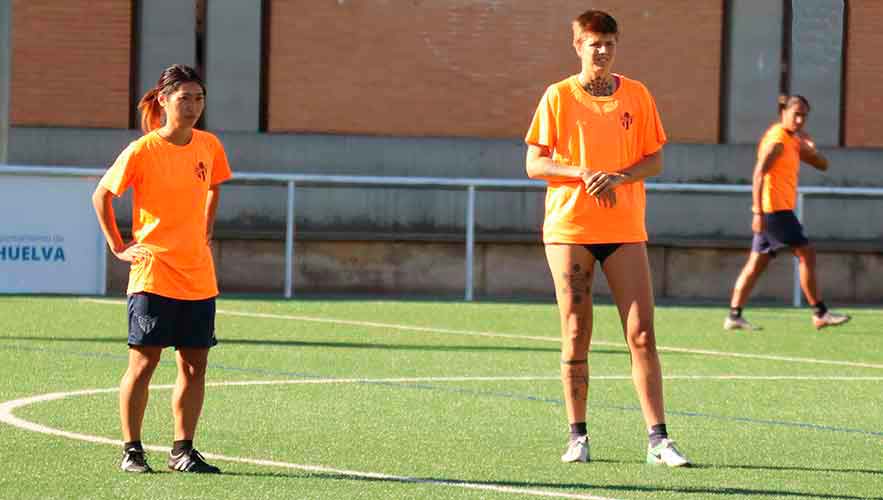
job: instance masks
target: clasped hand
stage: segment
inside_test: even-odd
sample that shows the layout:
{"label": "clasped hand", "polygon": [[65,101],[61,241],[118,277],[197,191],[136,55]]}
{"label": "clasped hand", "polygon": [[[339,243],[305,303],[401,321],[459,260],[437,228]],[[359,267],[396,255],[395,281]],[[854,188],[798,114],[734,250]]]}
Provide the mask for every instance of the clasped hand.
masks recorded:
{"label": "clasped hand", "polygon": [[581,179],[583,182],[587,193],[595,198],[596,203],[600,206],[608,208],[615,206],[616,202],[616,196],[614,188],[624,182],[626,176],[622,174],[610,172],[585,170],[581,175]]}

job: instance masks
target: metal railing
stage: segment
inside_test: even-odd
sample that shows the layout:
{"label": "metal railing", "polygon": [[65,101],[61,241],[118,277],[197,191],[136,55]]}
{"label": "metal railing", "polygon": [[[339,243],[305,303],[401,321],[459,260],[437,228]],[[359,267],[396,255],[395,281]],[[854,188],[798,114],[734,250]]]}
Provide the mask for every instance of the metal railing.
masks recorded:
{"label": "metal railing", "polygon": [[[457,187],[466,189],[467,197],[465,217],[465,242],[466,246],[464,299],[471,302],[474,298],[474,279],[473,275],[475,236],[475,201],[477,189],[518,188],[545,189],[547,182],[524,179],[458,178],[379,176],[355,176],[302,174],[253,173],[236,173],[230,182],[283,184],[287,186],[284,297],[291,298],[294,292],[293,271],[294,260],[295,214],[296,186],[301,185],[329,185],[404,187]],[[737,185],[645,182],[647,192],[736,193],[751,193],[751,185]],[[807,186],[798,188],[796,215],[802,223],[806,196],[813,195],[830,195],[864,197],[883,197],[883,188],[857,188]],[[0,166],[0,174],[25,175],[101,177],[106,169],[94,168],[28,166]],[[792,304],[796,307],[801,305],[801,293],[798,261],[795,256],[793,263],[793,281]]]}

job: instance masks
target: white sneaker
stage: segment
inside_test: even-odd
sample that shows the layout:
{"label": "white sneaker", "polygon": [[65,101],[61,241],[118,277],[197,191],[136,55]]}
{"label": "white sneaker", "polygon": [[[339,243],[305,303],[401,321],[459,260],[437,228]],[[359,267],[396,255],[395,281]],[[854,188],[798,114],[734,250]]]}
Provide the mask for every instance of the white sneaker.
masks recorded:
{"label": "white sneaker", "polygon": [[678,450],[674,441],[666,438],[655,446],[648,445],[647,456],[646,460],[648,464],[660,465],[663,464],[672,467],[690,466],[691,462]]}
{"label": "white sneaker", "polygon": [[726,330],[747,330],[751,331],[756,330],[760,330],[760,328],[754,326],[742,317],[732,318],[728,316],[724,319],[723,328]]}
{"label": "white sneaker", "polygon": [[581,462],[585,463],[590,461],[590,443],[588,435],[569,440],[566,451],[561,457],[561,461],[566,463]]}
{"label": "white sneaker", "polygon": [[850,316],[829,311],[827,311],[823,316],[819,317],[813,315],[813,323],[816,329],[821,329],[830,326],[838,326],[847,323],[851,318]]}

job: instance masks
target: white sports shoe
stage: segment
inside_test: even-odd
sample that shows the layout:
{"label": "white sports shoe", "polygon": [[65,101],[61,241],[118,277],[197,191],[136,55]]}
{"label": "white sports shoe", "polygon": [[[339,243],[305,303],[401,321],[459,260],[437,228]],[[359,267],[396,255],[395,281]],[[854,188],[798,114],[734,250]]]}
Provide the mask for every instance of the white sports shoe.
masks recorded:
{"label": "white sports shoe", "polygon": [[678,450],[674,441],[666,438],[655,446],[648,445],[647,456],[647,463],[657,465],[663,464],[672,467],[690,466],[691,462]]}
{"label": "white sports shoe", "polygon": [[741,317],[733,318],[727,316],[724,321],[723,326],[724,330],[747,330],[751,331],[756,330],[760,330],[760,328],[756,327],[740,316]]}
{"label": "white sports shoe", "polygon": [[590,443],[588,435],[569,440],[566,451],[561,457],[561,461],[566,463],[581,462],[585,463],[590,461]]}
{"label": "white sports shoe", "polygon": [[821,329],[830,326],[838,326],[844,324],[850,320],[850,316],[829,311],[827,311],[823,316],[819,317],[813,315],[813,323],[816,329]]}

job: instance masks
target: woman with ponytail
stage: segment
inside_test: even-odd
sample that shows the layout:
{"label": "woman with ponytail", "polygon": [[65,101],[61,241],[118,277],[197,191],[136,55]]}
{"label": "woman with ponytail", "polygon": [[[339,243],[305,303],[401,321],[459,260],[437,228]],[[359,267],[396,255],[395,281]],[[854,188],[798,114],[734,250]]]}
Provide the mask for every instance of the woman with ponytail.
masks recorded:
{"label": "woman with ponytail", "polygon": [[[141,442],[141,433],[150,380],[165,347],[175,347],[178,372],[172,400],[174,423],[174,444],[168,460],[168,468],[180,472],[219,473],[219,468],[208,464],[192,444],[204,399],[208,349],[217,344],[214,331],[215,301],[218,291],[211,249],[212,232],[219,199],[220,184],[232,176],[223,146],[215,135],[194,128],[205,107],[205,86],[194,69],[183,65],[175,65],[164,70],[156,86],[145,94],[138,104],[144,135],[126,148],[102,178],[91,199],[108,245],[115,257],[130,264],[128,287],[128,368],[120,383],[120,416],[124,445],[121,469],[130,472],[151,472]],[[112,203],[113,197],[122,195],[129,187],[133,190],[132,242],[124,242],[118,229]]]}
{"label": "woman with ponytail", "polygon": [[798,257],[801,287],[813,311],[812,322],[816,329],[841,325],[850,320],[849,316],[829,311],[821,296],[817,278],[815,252],[794,212],[797,191],[799,168],[802,161],[821,171],[827,171],[828,161],[817,149],[811,137],[803,130],[810,110],[808,100],[801,95],[780,96],[778,103],[779,120],[768,129],[759,143],[753,177],[752,209],[753,213],[752,225],[753,237],[751,253],[735,284],[731,300],[729,315],[724,319],[724,330],[752,330],[756,328],[741,316],[743,308],[757,280],[778,251],[787,248]]}

